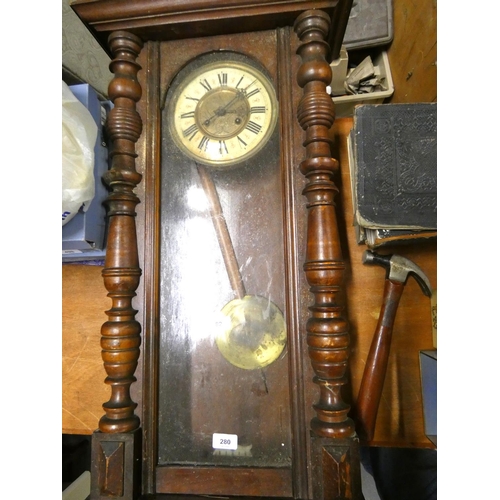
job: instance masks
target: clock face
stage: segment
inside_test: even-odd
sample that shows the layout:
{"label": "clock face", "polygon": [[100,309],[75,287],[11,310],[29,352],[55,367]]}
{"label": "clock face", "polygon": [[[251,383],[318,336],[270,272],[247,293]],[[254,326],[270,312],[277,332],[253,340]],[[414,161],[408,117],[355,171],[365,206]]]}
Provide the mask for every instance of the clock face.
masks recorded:
{"label": "clock face", "polygon": [[222,59],[220,61],[209,63],[186,75],[180,83],[171,104],[172,108],[171,133],[177,145],[184,153],[198,162],[214,166],[227,166],[244,161],[259,151],[268,141],[275,127],[277,119],[277,102],[273,86],[265,74],[253,66],[244,62]]}

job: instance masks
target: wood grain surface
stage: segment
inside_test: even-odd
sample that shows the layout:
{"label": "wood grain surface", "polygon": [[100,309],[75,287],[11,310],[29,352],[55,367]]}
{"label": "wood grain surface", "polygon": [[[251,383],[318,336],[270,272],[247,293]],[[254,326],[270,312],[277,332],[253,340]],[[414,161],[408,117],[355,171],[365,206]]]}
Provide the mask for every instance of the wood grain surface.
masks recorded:
{"label": "wood grain surface", "polygon": [[91,434],[98,426],[98,422],[103,413],[102,404],[109,399],[109,387],[103,383],[106,376],[101,357],[100,330],[106,318],[104,311],[110,307],[110,301],[106,296],[106,292],[101,275],[102,266],[72,265],[62,265],[62,381],[63,385],[62,398],[62,433],[71,434]]}
{"label": "wood grain surface", "polygon": [[393,0],[393,20],[394,36],[391,44],[387,51],[389,59],[394,88],[394,94],[388,101],[393,103],[402,102],[437,102],[437,0],[424,0],[417,2],[410,0]]}

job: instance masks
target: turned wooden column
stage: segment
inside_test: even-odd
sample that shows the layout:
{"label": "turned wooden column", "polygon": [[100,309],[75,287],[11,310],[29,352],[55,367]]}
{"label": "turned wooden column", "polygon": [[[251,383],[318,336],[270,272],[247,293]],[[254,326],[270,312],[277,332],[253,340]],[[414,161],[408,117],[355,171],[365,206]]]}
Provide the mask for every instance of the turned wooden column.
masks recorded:
{"label": "turned wooden column", "polygon": [[297,51],[301,61],[296,80],[304,92],[297,110],[298,121],[305,133],[306,158],[300,163],[300,170],[308,182],[303,192],[307,200],[307,239],[306,260],[304,266],[307,281],[315,300],[310,309],[311,313],[306,325],[308,352],[315,373],[314,382],[320,387],[319,400],[314,406],[316,416],[311,420],[312,440],[313,484],[314,498],[336,499],[357,498],[356,478],[359,473],[359,462],[354,422],[348,416],[350,406],[343,401],[341,391],[346,382],[346,373],[349,356],[349,342],[348,323],[343,314],[342,287],[345,267],[340,244],[334,199],[338,192],[334,179],[339,172],[339,162],[331,156],[331,143],[329,131],[334,121],[334,105],[325,88],[331,83],[332,72],[327,60],[330,49],[326,40],[329,32],[330,18],[324,11],[308,10],[297,18],[294,28],[301,42]]}
{"label": "turned wooden column", "polygon": [[301,126],[306,132],[305,146],[307,158],[299,164],[301,172],[309,181],[303,192],[307,199],[308,216],[306,261],[304,267],[310,290],[314,296],[314,303],[311,307],[311,316],[307,323],[307,340],[311,362],[316,375],[315,382],[320,388],[320,398],[315,407],[317,415],[311,422],[312,431],[319,436],[338,438],[354,435],[354,423],[347,415],[350,408],[342,399],[341,388],[347,382],[345,377],[349,354],[348,324],[340,305],[344,271],[345,267],[340,246],[334,199],[338,191],[333,180],[338,171],[338,161],[331,157],[331,141],[328,133],[334,121],[334,105],[325,88],[331,83],[331,69],[326,60],[329,48],[325,40],[329,26],[329,16],[321,11],[307,11],[296,20],[295,29],[302,43],[298,50],[302,63],[299,69],[297,80],[304,93],[299,105],[297,116]]}
{"label": "turned wooden column", "polygon": [[135,208],[139,201],[133,190],[141,180],[141,175],[135,171],[135,145],[142,131],[142,122],[135,105],[141,97],[141,88],[137,80],[137,74],[141,67],[135,62],[143,45],[139,38],[126,32],[113,32],[109,38],[109,45],[114,57],[109,67],[114,75],[108,89],[109,97],[115,105],[108,116],[107,129],[112,144],[111,167],[104,178],[111,191],[107,201],[109,222],[108,245],[103,273],[104,283],[113,306],[106,313],[109,319],[101,328],[102,359],[108,376],[105,382],[111,386],[111,399],[103,405],[105,413],[99,423],[99,429],[103,432],[129,432],[139,427],[139,419],[134,412],[137,405],[130,398],[130,385],[136,380],[134,376],[139,356],[141,326],[135,319],[136,310],[132,307],[132,301],[140,281],[141,271],[139,266],[135,220]]}
{"label": "turned wooden column", "polygon": [[142,122],[135,105],[141,97],[141,87],[137,80],[137,73],[141,69],[136,60],[143,46],[142,41],[136,36],[124,31],[116,31],[109,36],[108,43],[114,57],[109,67],[114,75],[107,93],[114,106],[108,115],[107,129],[112,148],[110,155],[111,166],[104,179],[110,190],[107,200],[109,222],[105,266],[102,273],[105,287],[112,302],[111,308],[106,313],[108,317],[101,330],[102,357],[107,375],[105,382],[111,389],[111,399],[103,405],[104,413],[99,423],[99,432],[94,433],[92,449],[92,480],[91,491],[92,499],[113,498],[134,499],[139,495],[139,472],[141,439],[139,417],[134,413],[137,405],[130,397],[130,386],[136,379],[134,375],[138,363],[141,327],[135,316],[137,311],[132,307],[132,301],[140,281],[141,271],[139,266],[135,217],[135,209],[140,199],[132,192],[141,180],[141,176],[135,169],[135,145],[142,131]]}

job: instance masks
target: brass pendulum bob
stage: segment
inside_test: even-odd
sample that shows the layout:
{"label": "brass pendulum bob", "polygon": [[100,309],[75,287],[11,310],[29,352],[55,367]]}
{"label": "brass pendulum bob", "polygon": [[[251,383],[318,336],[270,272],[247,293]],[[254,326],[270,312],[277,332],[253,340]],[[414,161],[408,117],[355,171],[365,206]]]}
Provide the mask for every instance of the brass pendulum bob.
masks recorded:
{"label": "brass pendulum bob", "polygon": [[221,311],[222,317],[215,341],[221,353],[227,361],[240,368],[250,370],[264,368],[279,358],[286,345],[286,326],[282,312],[270,299],[255,295],[247,295],[239,269],[238,264],[218,195],[210,175],[204,166],[197,164],[199,175],[210,206],[210,211],[230,282],[236,297],[225,305]]}

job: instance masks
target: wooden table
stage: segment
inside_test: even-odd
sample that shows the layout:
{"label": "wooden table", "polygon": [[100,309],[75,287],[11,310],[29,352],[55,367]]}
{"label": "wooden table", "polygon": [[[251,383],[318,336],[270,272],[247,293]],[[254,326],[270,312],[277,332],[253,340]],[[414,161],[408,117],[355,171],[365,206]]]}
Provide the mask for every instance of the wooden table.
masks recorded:
{"label": "wooden table", "polygon": [[103,267],[72,264],[63,264],[62,269],[62,343],[63,347],[62,360],[62,379],[63,383],[62,406],[62,433],[90,435],[98,426],[98,420],[103,415],[102,404],[109,399],[109,387],[103,383],[106,376],[101,357],[100,338],[100,328],[107,318],[104,312],[110,305],[101,275]]}

